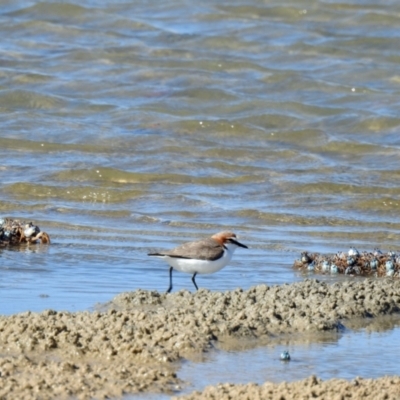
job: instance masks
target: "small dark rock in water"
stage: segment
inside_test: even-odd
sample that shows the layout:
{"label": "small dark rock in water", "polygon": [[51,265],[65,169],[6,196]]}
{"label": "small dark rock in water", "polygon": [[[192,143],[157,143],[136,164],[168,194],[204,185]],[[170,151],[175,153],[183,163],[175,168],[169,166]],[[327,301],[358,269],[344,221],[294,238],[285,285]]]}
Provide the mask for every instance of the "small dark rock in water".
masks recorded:
{"label": "small dark rock in water", "polygon": [[317,253],[301,252],[301,259],[295,261],[293,267],[297,269],[309,272],[313,271],[317,273],[327,273],[334,274],[338,273],[353,276],[357,275],[364,276],[373,276],[382,277],[386,276],[400,278],[400,257],[395,252],[391,251],[387,253],[383,253],[376,249],[371,252],[364,252],[360,253],[352,246],[348,252],[340,252],[325,255]]}
{"label": "small dark rock in water", "polygon": [[289,352],[286,350],[282,352],[280,356],[280,359],[283,361],[290,361],[291,358]]}

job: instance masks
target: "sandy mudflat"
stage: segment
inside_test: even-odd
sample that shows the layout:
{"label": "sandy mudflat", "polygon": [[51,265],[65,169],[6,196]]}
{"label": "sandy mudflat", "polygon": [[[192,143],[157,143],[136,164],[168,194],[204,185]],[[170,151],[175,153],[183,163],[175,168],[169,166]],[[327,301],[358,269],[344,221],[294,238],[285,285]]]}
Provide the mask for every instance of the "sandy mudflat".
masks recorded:
{"label": "sandy mudflat", "polygon": [[[400,309],[400,280],[381,279],[377,280],[349,281],[331,285],[313,280],[288,285],[269,287],[263,284],[244,291],[239,289],[224,293],[201,290],[194,294],[182,291],[167,295],[156,292],[138,291],[118,295],[100,311],[75,313],[48,311],[41,313],[24,313],[0,318],[0,398],[8,399],[93,398],[117,397],[123,394],[147,391],[178,393],[182,384],[176,376],[180,359],[196,355],[208,349],[213,341],[226,338],[265,338],[272,334],[339,329],[346,320],[397,313]],[[308,398],[309,393],[337,395],[356,389],[378,399],[374,394],[387,392],[390,398],[399,398],[399,379],[358,380],[358,384],[337,380],[323,382],[311,378],[297,383],[274,385],[227,385],[206,389],[203,394],[204,398],[264,398],[275,393],[292,398],[299,392],[298,398]]]}
{"label": "sandy mudflat", "polygon": [[267,382],[262,385],[258,385],[253,383],[244,385],[224,384],[208,387],[202,392],[195,392],[189,395],[180,397],[174,397],[174,399],[195,400],[196,399],[234,400],[238,399],[259,400],[277,399],[281,400],[304,399],[338,400],[351,399],[398,400],[400,397],[400,377],[385,377],[377,379],[366,379],[358,378],[351,381],[336,379],[332,379],[327,381],[323,381],[314,376],[312,376],[304,380],[296,382],[275,384]]}

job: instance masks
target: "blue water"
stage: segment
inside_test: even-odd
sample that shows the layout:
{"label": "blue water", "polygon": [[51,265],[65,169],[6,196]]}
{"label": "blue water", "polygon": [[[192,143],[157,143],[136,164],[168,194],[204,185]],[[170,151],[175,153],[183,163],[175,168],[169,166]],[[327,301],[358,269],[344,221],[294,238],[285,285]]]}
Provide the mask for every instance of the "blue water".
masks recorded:
{"label": "blue water", "polygon": [[[400,334],[398,317],[381,317],[380,323],[373,323],[363,328],[349,329],[336,333],[307,334],[303,333],[283,338],[269,338],[255,344],[244,340],[237,342],[234,349],[228,350],[229,344],[216,344],[225,350],[215,349],[204,355],[200,361],[185,361],[178,372],[178,377],[185,381],[181,388],[179,395],[203,390],[206,386],[224,383],[246,384],[252,382],[262,384],[267,381],[277,383],[298,381],[314,375],[324,380],[335,378],[351,380],[360,377],[365,379],[399,375],[400,371],[397,361],[397,355],[400,350],[399,340]],[[125,396],[126,399],[166,399],[170,396],[149,393],[151,394]],[[288,362],[280,361],[280,356],[283,351],[288,351],[291,358]],[[369,324],[364,322],[364,326]]]}
{"label": "blue water", "polygon": [[[229,229],[237,233],[251,249],[236,252],[231,265],[216,275],[199,277],[199,284],[212,290],[224,290],[264,283],[273,284],[288,283],[303,279],[290,266],[302,250],[333,252],[355,245],[360,251],[380,247],[384,250],[400,250],[398,242],[400,193],[396,178],[400,172],[398,41],[398,3],[393,1],[384,5],[363,1],[346,4],[336,0],[314,3],[307,0],[264,3],[259,0],[193,4],[188,1],[155,3],[117,1],[37,2],[21,0],[5,2],[0,10],[2,49],[0,56],[0,215],[32,220],[52,237],[51,247],[18,251],[0,250],[1,296],[0,314],[46,309],[89,310],[95,303],[107,301],[120,292],[141,288],[164,291],[168,280],[167,268],[161,261],[148,259],[146,254]],[[190,277],[175,274],[175,289],[191,287]]]}
{"label": "blue water", "polygon": [[[284,284],[305,279],[291,268],[301,251],[334,252],[355,246],[361,251],[376,248],[400,251],[399,236],[400,117],[399,28],[400,3],[394,0],[381,3],[367,1],[293,1],[265,2],[260,0],[220,2],[206,0],[195,4],[187,1],[142,2],[110,1],[37,1],[4,1],[0,10],[0,121],[0,214],[35,222],[52,237],[52,245],[0,250],[0,314],[9,314],[30,310],[88,310],[122,292],[138,289],[167,290],[169,268],[159,260],[149,259],[146,254],[229,229],[237,233],[250,250],[238,249],[230,265],[215,275],[198,277],[198,286],[216,290],[247,288],[257,284]],[[193,287],[188,274],[174,274],[174,290]],[[306,356],[295,348],[293,363],[279,366],[281,374],[294,369]],[[265,358],[275,360],[277,349],[267,351]],[[365,364],[353,357],[355,369]],[[331,282],[343,277],[323,277]],[[214,362],[225,355],[217,353]]]}
{"label": "blue water", "polygon": [[[322,343],[314,342],[315,338],[306,343],[300,344],[287,339],[287,344],[275,345],[240,351],[218,351],[205,358],[204,363],[186,363],[182,368],[178,376],[187,382],[191,382],[190,391],[201,388],[207,385],[214,385],[227,382],[242,383],[256,382],[261,384],[266,381],[277,382],[302,380],[313,374],[324,380],[339,378],[351,380],[357,377],[370,378],[377,378],[381,376],[388,376],[399,375],[400,370],[396,360],[396,355],[400,348],[399,342],[400,330],[397,326],[394,330],[383,332],[370,332],[363,330],[357,332],[351,331],[340,335],[334,340],[327,340]],[[291,358],[290,362],[281,362],[280,355],[285,349],[289,351]]]}

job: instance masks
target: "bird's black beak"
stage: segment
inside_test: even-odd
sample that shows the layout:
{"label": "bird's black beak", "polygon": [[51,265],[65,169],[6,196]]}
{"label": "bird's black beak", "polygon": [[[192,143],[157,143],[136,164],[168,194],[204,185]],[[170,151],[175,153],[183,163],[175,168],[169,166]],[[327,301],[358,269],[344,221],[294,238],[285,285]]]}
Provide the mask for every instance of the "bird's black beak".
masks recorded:
{"label": "bird's black beak", "polygon": [[246,249],[249,247],[241,243],[234,239],[230,238],[229,240],[228,238],[228,241],[238,246],[239,247],[246,248]]}

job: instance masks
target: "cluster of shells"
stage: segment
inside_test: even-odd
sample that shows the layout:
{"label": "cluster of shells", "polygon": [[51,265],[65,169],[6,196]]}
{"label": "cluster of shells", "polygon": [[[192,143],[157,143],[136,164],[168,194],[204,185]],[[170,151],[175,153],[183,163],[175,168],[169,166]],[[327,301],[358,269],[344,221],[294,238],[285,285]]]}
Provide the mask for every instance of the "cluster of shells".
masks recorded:
{"label": "cluster of shells", "polygon": [[0,218],[0,245],[6,246],[7,245],[17,245],[23,243],[36,243],[40,241],[41,243],[46,244],[50,243],[50,239],[48,234],[46,232],[42,232],[39,227],[31,222],[20,221],[20,220],[9,218]]}
{"label": "cluster of shells", "polygon": [[302,252],[300,259],[295,261],[293,267],[305,271],[329,274],[337,274],[339,273],[349,275],[375,276],[380,277],[386,276],[391,277],[400,277],[400,256],[395,252],[391,251],[387,253],[382,253],[378,248],[371,252],[364,252],[360,253],[352,246],[347,253],[343,252],[339,252],[333,255],[324,255],[317,253]]}

